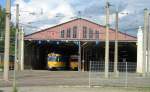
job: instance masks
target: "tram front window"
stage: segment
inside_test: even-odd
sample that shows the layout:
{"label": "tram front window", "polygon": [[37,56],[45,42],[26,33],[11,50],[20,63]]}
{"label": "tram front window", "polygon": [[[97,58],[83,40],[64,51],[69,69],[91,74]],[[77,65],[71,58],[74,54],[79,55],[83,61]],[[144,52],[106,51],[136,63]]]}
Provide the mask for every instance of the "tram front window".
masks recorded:
{"label": "tram front window", "polygon": [[48,61],[54,62],[58,61],[56,62],[59,62],[61,61],[62,63],[62,57],[58,56],[60,57],[50,57],[49,56]]}

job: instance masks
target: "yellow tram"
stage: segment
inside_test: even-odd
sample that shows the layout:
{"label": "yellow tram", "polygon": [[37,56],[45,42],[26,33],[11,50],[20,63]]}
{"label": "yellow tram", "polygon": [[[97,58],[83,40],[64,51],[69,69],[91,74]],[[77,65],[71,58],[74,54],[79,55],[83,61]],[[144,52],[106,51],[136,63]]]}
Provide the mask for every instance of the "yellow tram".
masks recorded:
{"label": "yellow tram", "polygon": [[48,69],[65,69],[66,65],[66,61],[65,56],[63,56],[60,54],[54,53],[50,53],[49,55],[48,53],[48,57],[47,60],[48,58],[47,63]]}

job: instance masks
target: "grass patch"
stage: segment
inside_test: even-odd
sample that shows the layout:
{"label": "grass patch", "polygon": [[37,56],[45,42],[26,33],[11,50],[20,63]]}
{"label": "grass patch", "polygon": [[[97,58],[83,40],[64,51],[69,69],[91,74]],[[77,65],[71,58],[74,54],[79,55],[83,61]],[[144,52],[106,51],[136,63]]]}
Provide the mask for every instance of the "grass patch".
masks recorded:
{"label": "grass patch", "polygon": [[13,87],[13,92],[18,92],[18,91],[17,87]]}

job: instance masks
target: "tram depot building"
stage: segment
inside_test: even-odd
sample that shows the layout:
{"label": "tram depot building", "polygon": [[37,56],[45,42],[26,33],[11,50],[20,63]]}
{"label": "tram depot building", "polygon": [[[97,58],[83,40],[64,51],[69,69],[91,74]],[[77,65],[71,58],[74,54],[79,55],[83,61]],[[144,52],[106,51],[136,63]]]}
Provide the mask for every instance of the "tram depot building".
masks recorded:
{"label": "tram depot building", "polygon": [[[95,61],[104,62],[105,52],[105,26],[100,25],[85,19],[79,18],[72,20],[52,27],[33,33],[25,36],[24,41],[25,39],[25,44],[24,63],[25,69],[37,69],[35,70],[47,69],[47,57],[49,53],[53,52],[58,53],[62,53],[69,56],[74,55],[78,55],[78,69],[88,71],[89,69],[89,62],[91,61]],[[136,43],[138,38],[121,32],[118,32],[118,62],[132,62],[136,63],[137,61],[137,47]],[[114,46],[115,38],[115,30],[110,28],[109,33],[109,39],[110,43],[109,54],[109,62],[114,62],[114,50],[115,44]]]}

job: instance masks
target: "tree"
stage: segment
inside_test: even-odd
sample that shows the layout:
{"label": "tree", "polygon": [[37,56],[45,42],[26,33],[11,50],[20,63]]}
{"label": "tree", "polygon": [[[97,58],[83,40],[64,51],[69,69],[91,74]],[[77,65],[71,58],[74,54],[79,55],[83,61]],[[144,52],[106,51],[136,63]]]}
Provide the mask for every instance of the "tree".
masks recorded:
{"label": "tree", "polygon": [[[4,36],[5,32],[5,17],[6,13],[5,15],[5,9],[0,6],[0,52],[4,52],[4,37],[5,35]],[[15,31],[16,29],[12,22],[11,21],[10,35],[10,55],[14,55],[15,45]]]}
{"label": "tree", "polygon": [[0,8],[0,52],[3,52],[4,50],[4,34],[5,30],[4,32],[5,28],[5,10],[1,8],[1,5]]}

